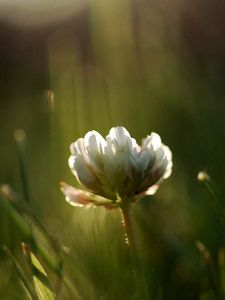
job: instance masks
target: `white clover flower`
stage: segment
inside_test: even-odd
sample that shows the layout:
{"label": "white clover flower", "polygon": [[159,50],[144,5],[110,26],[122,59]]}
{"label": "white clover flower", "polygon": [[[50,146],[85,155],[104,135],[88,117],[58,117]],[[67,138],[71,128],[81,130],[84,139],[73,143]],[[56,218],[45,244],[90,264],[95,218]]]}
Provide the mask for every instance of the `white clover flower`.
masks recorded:
{"label": "white clover flower", "polygon": [[151,195],[155,193],[160,183],[171,175],[172,169],[172,154],[169,148],[162,143],[159,135],[153,132],[144,139],[141,146],[138,145],[135,139],[131,138],[129,132],[123,127],[113,127],[105,139],[96,131],[90,131],[82,138],[80,138],[70,146],[71,154],[69,158],[69,165],[78,182],[85,187],[88,191],[82,191],[63,183],[61,188],[67,199],[73,205],[90,205],[95,206],[102,205],[108,207],[119,206],[125,198],[134,201],[144,195]]}

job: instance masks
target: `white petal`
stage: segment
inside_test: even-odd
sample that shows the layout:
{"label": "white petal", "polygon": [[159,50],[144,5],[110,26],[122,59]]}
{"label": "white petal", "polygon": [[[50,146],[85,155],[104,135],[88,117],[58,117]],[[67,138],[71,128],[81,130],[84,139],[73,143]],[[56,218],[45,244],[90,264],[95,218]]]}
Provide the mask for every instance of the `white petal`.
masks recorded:
{"label": "white petal", "polygon": [[76,156],[71,155],[69,159],[69,165],[71,169],[71,170],[76,177],[78,181],[84,185],[88,188],[91,188],[92,184],[96,181],[96,178],[90,167],[84,157],[85,156],[80,155]]}
{"label": "white petal", "polygon": [[146,148],[142,150],[140,154],[139,162],[140,168],[143,171],[141,172],[145,172],[149,165],[151,158],[152,160],[152,155],[150,150],[147,148]]}
{"label": "white petal", "polygon": [[145,173],[145,176],[141,184],[137,187],[137,192],[142,192],[143,190],[145,191],[149,186],[149,189],[148,194],[153,193],[155,189],[154,185],[159,185],[162,181],[170,176],[172,171],[172,154],[169,148],[161,143],[161,146],[157,148],[152,153],[152,149],[146,148],[145,147],[146,145],[142,146],[142,151],[146,150],[144,149],[149,149],[151,156],[153,153],[152,165],[151,162],[151,158]]}
{"label": "white petal", "polygon": [[115,150],[115,145],[113,141],[108,138],[107,139],[107,145],[105,149],[104,162],[104,171],[109,181],[115,185],[115,180],[116,182],[119,180],[123,180],[123,178],[121,178],[122,173],[124,173],[124,163],[126,163],[122,161],[122,158],[124,151],[121,151],[119,152]]}
{"label": "white petal", "polygon": [[96,157],[94,156],[99,155],[103,154],[104,149],[106,142],[104,138],[96,131],[92,130],[94,131],[90,131],[85,135],[84,140],[84,145],[87,151],[90,155]]}
{"label": "white petal", "polygon": [[[168,178],[171,174],[172,170],[172,153],[168,147],[164,145],[161,146],[163,147],[158,148],[156,152],[156,159],[153,167],[151,173],[152,171],[152,174],[156,173],[156,176],[164,178],[164,179]],[[153,176],[155,176],[154,174]]]}
{"label": "white petal", "polygon": [[132,151],[136,154],[137,154],[141,151],[141,147],[139,146],[134,138],[131,138],[130,141],[130,145],[132,149]]}
{"label": "white petal", "polygon": [[156,184],[150,187],[146,190],[136,195],[135,198],[137,200],[141,199],[143,196],[152,195],[154,195],[158,189],[159,188],[159,184]]}
{"label": "white petal", "polygon": [[169,178],[172,173],[172,162],[170,162],[167,166],[167,168],[163,176],[164,180],[165,179]]}
{"label": "white petal", "polygon": [[140,148],[135,139],[131,138],[129,132],[123,127],[117,127],[111,129],[108,136],[106,138],[107,145],[106,143],[104,162],[104,171],[108,179],[112,184],[117,193],[126,193],[126,191],[130,193],[132,189],[132,185],[135,185],[137,178],[133,177],[139,175],[139,156]]}
{"label": "white petal", "polygon": [[119,144],[124,144],[122,143],[126,142],[126,137],[130,137],[130,135],[128,131],[123,127],[115,127],[111,128],[111,129],[109,133],[109,135],[112,139],[116,139],[117,140]]}
{"label": "white petal", "polygon": [[156,149],[155,153],[155,157],[156,163],[160,162],[159,163],[164,159],[165,155],[165,151],[163,147],[158,147],[160,148]]}
{"label": "white petal", "polygon": [[168,146],[164,145],[163,146],[166,158],[169,160],[167,161],[172,161],[172,153]]}
{"label": "white petal", "polygon": [[159,185],[155,184],[157,185],[154,185],[148,188],[143,194],[146,195],[154,195],[158,189],[159,187]]}
{"label": "white petal", "polygon": [[80,154],[83,154],[84,152],[84,140],[83,138],[79,138],[78,140],[70,145],[70,149],[71,153],[72,154],[76,156]]}
{"label": "white petal", "polygon": [[71,170],[74,175],[76,171],[75,172],[74,165],[76,156],[72,155],[71,155],[68,160],[68,163]]}
{"label": "white petal", "polygon": [[84,143],[86,151],[86,160],[88,160],[94,171],[96,175],[103,172],[103,157],[105,149],[106,142],[105,140],[98,132],[94,131],[90,131],[85,135],[84,139]]}
{"label": "white petal", "polygon": [[110,136],[107,136],[106,139],[106,145],[104,151],[105,157],[109,159],[112,158],[115,153],[115,144],[113,140],[112,140]]}
{"label": "white petal", "polygon": [[150,134],[152,135],[148,135],[145,139],[142,140],[142,144],[141,148],[140,153],[146,150],[147,148],[149,153],[149,154],[151,158],[152,163],[153,162],[155,158],[155,148],[154,148],[152,143],[153,137],[155,135]]}
{"label": "white petal", "polygon": [[105,149],[104,162],[104,172],[107,178],[115,188],[119,185],[123,185],[123,182],[126,176],[128,176],[129,168],[131,164],[129,160],[129,152],[125,146],[126,145],[118,145],[116,140],[111,139],[111,137],[107,135],[106,141],[107,139],[107,144]]}
{"label": "white petal", "polygon": [[108,136],[106,137],[106,141],[109,145],[111,148],[112,153],[126,151],[127,153],[132,152],[137,152],[139,149],[135,139],[131,138],[129,132],[123,127],[113,127],[110,131]]}
{"label": "white petal", "polygon": [[172,153],[168,146],[163,145],[165,153],[165,158],[167,161],[167,165],[166,170],[163,176],[164,179],[166,179],[171,176],[173,164],[172,159]]}
{"label": "white petal", "polygon": [[158,149],[161,145],[161,140],[160,136],[156,133],[152,132],[150,136],[148,136],[143,140],[142,147],[146,147],[150,149],[153,147],[154,150]]}

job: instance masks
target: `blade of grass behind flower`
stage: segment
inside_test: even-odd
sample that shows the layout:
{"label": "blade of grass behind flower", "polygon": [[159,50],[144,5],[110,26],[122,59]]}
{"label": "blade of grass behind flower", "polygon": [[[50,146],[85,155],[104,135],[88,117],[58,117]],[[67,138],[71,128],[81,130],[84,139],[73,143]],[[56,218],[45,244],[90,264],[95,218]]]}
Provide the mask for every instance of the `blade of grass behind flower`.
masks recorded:
{"label": "blade of grass behind flower", "polygon": [[49,250],[45,246],[41,244],[34,234],[35,225],[32,221],[27,219],[21,213],[17,212],[14,208],[9,202],[8,200],[3,197],[0,197],[0,201],[5,212],[12,220],[29,244],[32,250],[40,255],[43,260],[48,266],[51,270],[57,274],[58,274],[61,267],[59,267],[59,259],[54,258],[49,252]]}
{"label": "blade of grass behind flower", "polygon": [[15,208],[18,213],[21,213],[25,215],[30,219],[33,224],[35,224],[48,240],[49,243],[58,255],[59,254],[65,255],[64,247],[60,247],[60,246],[54,238],[50,234],[44,226],[35,215],[32,210],[28,203],[22,198],[8,185],[7,184],[3,184],[0,188],[0,194],[1,194],[9,200],[10,204]]}
{"label": "blade of grass behind flower", "polygon": [[18,159],[20,172],[22,187],[23,194],[24,198],[27,202],[28,203],[30,203],[30,194],[29,189],[27,172],[26,159],[26,137],[25,132],[21,129],[17,129],[14,133],[14,137],[16,142]]}
{"label": "blade of grass behind flower", "polygon": [[10,217],[29,244],[29,245],[33,252],[38,254],[43,261],[48,267],[52,271],[59,277],[67,288],[71,295],[73,295],[74,299],[79,299],[79,292],[70,280],[70,279],[65,276],[62,272],[62,261],[59,259],[56,260],[49,252],[49,250],[45,246],[41,244],[34,234],[35,225],[32,220],[28,221],[28,219],[23,216],[23,214],[18,212],[11,204],[5,196],[0,195],[0,202],[6,214]]}
{"label": "blade of grass behind flower", "polygon": [[[51,292],[55,298],[54,293],[48,278],[47,274],[44,269],[44,268],[41,263],[35,255],[35,254],[30,251],[30,247],[26,244],[22,242],[22,250],[27,263],[30,276],[31,279],[34,284],[34,288],[39,296],[39,290],[43,290],[42,294],[45,294],[46,292],[47,289],[47,294],[46,298],[50,296],[47,295]],[[44,284],[45,288],[41,286]],[[48,292],[49,289],[50,292]]]}
{"label": "blade of grass behind flower", "polygon": [[211,204],[212,206],[219,218],[222,223],[225,224],[225,208],[223,204],[222,205],[221,197],[215,184],[209,175],[205,172],[199,172],[198,175],[198,180],[203,186],[209,196],[210,201],[211,199]]}
{"label": "blade of grass behind flower", "polygon": [[208,272],[207,272],[209,280],[210,285],[210,289],[214,292],[215,296],[216,294],[219,298],[219,280],[217,272],[217,267],[213,258],[210,252],[203,243],[198,240],[195,243],[195,245],[202,257]]}
{"label": "blade of grass behind flower", "polygon": [[21,214],[17,212],[5,197],[2,197],[0,194],[0,201],[2,209],[3,211],[4,209],[4,213],[10,217],[19,230],[24,236],[27,240],[32,240],[32,231],[30,226],[25,220]]}
{"label": "blade of grass behind flower", "polygon": [[23,284],[23,288],[24,286],[26,293],[27,293],[29,298],[29,295],[31,299],[34,300],[39,300],[39,299],[35,290],[33,286],[31,281],[30,281],[28,277],[23,270],[23,269],[19,263],[8,248],[5,246],[3,246],[3,249],[9,258],[12,262],[15,269],[20,279]]}
{"label": "blade of grass behind flower", "polygon": [[30,255],[31,259],[33,276],[34,284],[35,289],[37,294],[38,294],[39,300],[54,300],[55,298],[55,296],[51,287],[46,273],[43,267],[35,255],[31,252]]}

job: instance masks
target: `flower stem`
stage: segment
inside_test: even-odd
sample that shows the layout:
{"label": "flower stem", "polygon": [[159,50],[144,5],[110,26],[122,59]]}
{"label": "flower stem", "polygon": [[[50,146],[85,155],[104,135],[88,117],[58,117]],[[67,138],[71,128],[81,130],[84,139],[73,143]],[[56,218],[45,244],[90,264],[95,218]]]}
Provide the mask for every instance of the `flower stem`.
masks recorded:
{"label": "flower stem", "polygon": [[125,233],[125,239],[127,244],[128,244],[130,256],[132,262],[133,268],[134,279],[136,287],[136,291],[134,299],[145,300],[149,299],[148,291],[144,274],[140,260],[138,256],[139,250],[138,252],[137,242],[136,242],[132,219],[131,204],[124,204],[124,205],[120,207],[121,211],[122,221],[124,227]]}
{"label": "flower stem", "polygon": [[211,201],[212,208],[216,211],[215,212],[218,216],[221,222],[221,223],[225,224],[225,209],[222,203],[224,202],[221,199],[220,193],[219,193],[217,188],[216,185],[212,179],[206,172],[202,171],[203,172],[199,172],[198,177],[197,176],[199,182],[201,183],[208,194]]}

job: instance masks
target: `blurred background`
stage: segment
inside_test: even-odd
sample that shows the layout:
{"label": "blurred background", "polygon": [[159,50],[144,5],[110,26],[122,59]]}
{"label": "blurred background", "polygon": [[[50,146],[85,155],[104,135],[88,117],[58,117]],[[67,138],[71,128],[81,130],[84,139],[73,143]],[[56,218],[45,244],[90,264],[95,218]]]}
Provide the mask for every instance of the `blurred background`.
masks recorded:
{"label": "blurred background", "polygon": [[[26,135],[24,144],[26,179],[31,208],[47,229],[60,243],[71,249],[66,269],[80,293],[80,299],[132,299],[133,287],[132,274],[123,235],[119,212],[100,209],[87,210],[69,207],[59,189],[59,182],[63,180],[75,186],[76,182],[68,167],[69,144],[90,130],[95,129],[105,136],[112,126],[124,125],[138,142],[152,131],[159,133],[164,143],[170,147],[173,153],[174,168],[172,176],[160,188],[155,196],[143,199],[134,209],[141,258],[151,296],[153,300],[184,299],[222,299],[221,290],[225,290],[223,252],[225,244],[224,226],[214,211],[207,196],[197,182],[197,173],[201,170],[207,171],[218,185],[220,192],[224,196],[225,110],[225,2],[217,0],[171,0],[122,0],[76,0],[54,1],[0,0],[0,127],[1,153],[0,184],[7,183],[21,196],[25,197],[18,153],[18,146],[15,140],[15,130],[22,129]],[[0,263],[0,299],[25,299],[17,277],[2,251]],[[20,242],[24,239],[2,209],[0,215],[0,243],[8,246],[15,255],[20,252]],[[57,299],[75,299],[62,289]],[[208,250],[209,260],[205,260],[203,248]]]}

